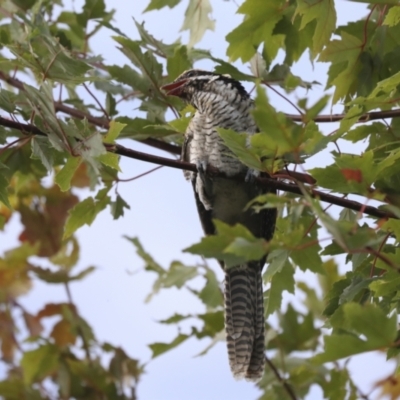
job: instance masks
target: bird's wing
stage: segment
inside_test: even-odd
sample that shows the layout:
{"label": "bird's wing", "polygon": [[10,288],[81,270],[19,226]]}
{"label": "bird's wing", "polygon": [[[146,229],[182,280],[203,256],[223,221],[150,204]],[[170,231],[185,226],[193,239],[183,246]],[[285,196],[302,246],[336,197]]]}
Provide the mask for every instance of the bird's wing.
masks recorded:
{"label": "bird's wing", "polygon": [[[203,230],[206,235],[210,235],[215,234],[215,227],[212,221],[212,210],[206,210],[203,204],[200,199],[198,194],[196,190],[196,185],[197,173],[192,173],[189,171],[184,171],[184,175],[186,179],[191,180],[197,208]],[[191,162],[190,157],[190,148],[193,137],[192,126],[190,123],[185,135],[185,139],[184,143],[182,147],[181,160],[187,162]]]}
{"label": "bird's wing", "polygon": [[[190,145],[193,138],[193,134],[190,129],[190,124],[185,135],[185,139],[182,147],[181,156],[181,161],[190,162]],[[184,170],[184,176],[188,181],[191,177],[191,173],[190,171]]]}
{"label": "bird's wing", "polygon": [[215,234],[215,227],[212,221],[212,209],[210,210],[206,210],[203,204],[200,199],[198,194],[196,190],[196,177],[192,182],[195,199],[198,212],[202,227],[206,235],[211,235]]}

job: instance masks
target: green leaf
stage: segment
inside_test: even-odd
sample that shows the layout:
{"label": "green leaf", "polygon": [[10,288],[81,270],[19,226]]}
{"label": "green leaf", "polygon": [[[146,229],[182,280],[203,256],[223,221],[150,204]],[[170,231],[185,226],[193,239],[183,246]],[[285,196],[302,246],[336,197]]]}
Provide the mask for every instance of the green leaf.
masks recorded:
{"label": "green leaf", "polygon": [[45,122],[46,132],[49,136],[48,137],[52,144],[57,150],[61,151],[65,150],[64,137],[64,132],[61,125],[58,120],[55,113],[54,104],[52,94],[47,86],[43,85],[40,91],[29,85],[25,84],[24,87],[26,93],[26,97],[32,108],[41,118]]}
{"label": "green leaf", "polygon": [[125,65],[121,67],[115,65],[107,67],[108,72],[110,73],[111,77],[117,81],[132,87],[132,89],[140,92],[144,94],[148,93],[150,87],[150,83],[147,78],[129,66]]}
{"label": "green leaf", "polygon": [[145,12],[149,12],[147,11],[162,9],[160,8],[167,7],[172,8],[179,4],[181,0],[151,0],[149,4],[144,11]]}
{"label": "green leaf", "polygon": [[69,213],[69,217],[67,221],[65,226],[64,239],[65,239],[72,235],[77,229],[85,224],[90,226],[94,220],[96,215],[94,211],[95,209],[95,202],[93,198],[89,197],[77,204]]}
{"label": "green leaf", "polygon": [[324,398],[329,399],[347,399],[348,391],[346,387],[347,383],[349,379],[349,374],[347,370],[339,370],[333,369],[329,372],[330,374],[330,380],[323,385],[324,394]]}
{"label": "green leaf", "polygon": [[69,275],[69,271],[64,269],[56,271],[53,271],[49,269],[37,267],[31,267],[31,269],[39,279],[45,282],[55,284],[63,283],[67,283],[76,280],[80,280],[94,271],[95,267],[91,266],[91,267],[86,268],[82,271],[76,275]]}
{"label": "green leaf", "polygon": [[395,4],[398,6],[393,7],[389,9],[383,23],[383,25],[394,26],[400,23],[400,7],[399,9],[398,4]]}
{"label": "green leaf", "polygon": [[371,93],[369,97],[369,98],[373,98],[384,93],[389,94],[394,91],[393,90],[397,89],[397,88],[400,83],[400,72],[397,72],[389,77],[378,82],[375,88]]}
{"label": "green leaf", "polygon": [[170,343],[154,343],[149,345],[149,346],[152,351],[152,358],[154,358],[176,347],[182,343],[190,337],[189,335],[181,334],[180,334]]}
{"label": "green leaf", "polygon": [[329,70],[328,86],[336,86],[332,101],[335,103],[339,100],[346,97],[349,98],[355,91],[355,84],[357,83],[362,64],[360,57],[362,43],[360,39],[344,31],[340,31],[341,40],[332,40],[322,51],[319,57],[319,61],[332,63]]}
{"label": "green leaf", "polygon": [[192,115],[188,116],[189,117],[184,116],[182,117],[169,122],[168,123],[168,124],[174,131],[175,132],[185,133],[188,126],[192,118]]}
{"label": "green leaf", "polygon": [[304,271],[308,269],[309,270],[315,273],[323,274],[325,273],[324,269],[322,265],[322,260],[319,254],[321,248],[319,244],[317,243],[310,245],[311,239],[307,237],[302,240],[302,242],[297,245],[300,249],[291,251],[290,256],[294,263],[300,267]]}
{"label": "green leaf", "polygon": [[369,288],[374,292],[375,296],[387,296],[396,292],[400,290],[400,275],[396,272],[389,271],[378,280],[373,281],[369,284]]}
{"label": "green leaf", "polygon": [[[337,334],[335,333],[324,338],[325,345],[323,353],[319,354],[312,359],[316,363],[321,363],[334,361],[346,357],[368,351],[380,349],[392,345],[397,335],[397,329],[396,314],[388,318],[384,312],[377,306],[370,304],[363,306],[359,304],[350,302],[345,304],[337,310],[331,318],[331,322],[334,327],[342,329],[350,333]],[[364,339],[354,335],[362,335],[366,338]]]}
{"label": "green leaf", "polygon": [[264,279],[267,281],[271,279],[275,273],[280,272],[284,266],[285,266],[288,261],[290,251],[289,251],[285,249],[276,249],[278,250],[274,250],[268,254],[268,266],[265,273],[264,274]]}
{"label": "green leaf", "polygon": [[219,64],[215,67],[215,72],[223,75],[226,74],[239,81],[247,81],[254,82],[254,77],[250,75],[244,73],[238,70],[234,65],[223,60],[218,58],[212,57],[211,56],[212,61],[213,61]]}
{"label": "green leaf", "polygon": [[279,317],[279,325],[282,331],[282,332],[274,338],[268,343],[268,347],[271,348],[278,347],[282,352],[288,353],[295,351],[314,350],[318,344],[318,338],[320,334],[320,331],[314,327],[314,320],[313,315],[310,311],[306,316],[298,312],[289,304],[286,311]]}
{"label": "green leaf", "polygon": [[114,40],[119,43],[122,47],[119,48],[132,62],[135,66],[139,68],[146,79],[147,82],[152,86],[156,93],[160,93],[159,82],[161,81],[162,73],[162,68],[161,64],[157,61],[152,52],[148,51],[143,54],[139,43],[135,41],[121,37],[113,37]]}
{"label": "green leaf", "polygon": [[209,16],[212,12],[212,8],[209,0],[189,0],[189,4],[185,12],[185,17],[181,31],[189,30],[189,40],[188,47],[191,48],[192,47],[201,40],[206,30],[215,30],[215,23]]}
{"label": "green leaf", "polygon": [[116,121],[111,121],[109,125],[109,129],[107,133],[103,138],[104,143],[114,143],[115,141],[119,136],[121,132],[126,126],[127,125]]}
{"label": "green leaf", "polygon": [[107,92],[106,97],[106,108],[105,106],[106,111],[109,116],[113,116],[117,114],[118,114],[118,112],[116,108],[116,101],[114,96],[109,92]]}
{"label": "green leaf", "polygon": [[336,15],[335,4],[329,0],[314,0],[310,1],[302,0],[298,0],[295,15],[301,15],[301,21],[300,30],[304,29],[306,25],[315,20],[315,28],[312,40],[313,40],[313,45],[312,52],[314,55],[321,51],[324,46],[328,43],[330,38],[336,27]]}
{"label": "green leaf", "polygon": [[250,168],[258,170],[262,169],[262,164],[258,157],[248,148],[248,134],[244,133],[240,134],[233,130],[229,129],[217,128],[218,133],[223,140],[225,144],[239,159],[243,163]]}
{"label": "green leaf", "polygon": [[49,376],[56,371],[59,360],[59,353],[55,345],[47,344],[41,346],[34,350],[25,352],[22,357],[21,361],[21,365],[23,372],[24,381],[28,386],[35,382],[41,382],[45,378]]}
{"label": "green leaf", "polygon": [[198,295],[204,304],[208,307],[214,308],[222,305],[223,301],[223,297],[222,292],[220,288],[220,285],[215,274],[211,269],[207,268],[204,276],[206,280],[206,282],[203,288]]}
{"label": "green leaf", "polygon": [[71,180],[82,161],[82,157],[69,157],[64,165],[60,171],[58,171],[55,177],[55,181],[62,191],[64,192],[70,189],[71,185]]}
{"label": "green leaf", "polygon": [[284,6],[284,0],[263,1],[255,0],[247,0],[238,8],[238,13],[245,15],[244,21],[225,37],[229,44],[227,54],[233,62],[239,58],[244,62],[249,61],[256,52],[259,45],[263,42],[266,49],[270,43],[274,41],[273,35],[273,31],[277,23],[282,17],[282,9]]}
{"label": "green leaf", "polygon": [[44,23],[44,19],[38,19],[34,22],[37,29],[37,34],[30,37],[29,44],[25,42],[10,45],[9,48],[18,59],[23,66],[32,70],[41,79],[39,80],[47,83],[48,79],[67,84],[78,84],[94,78],[91,78],[85,74],[92,68],[87,64],[81,60],[72,56],[65,47],[61,46],[60,41],[48,33],[48,28]]}
{"label": "green leaf", "polygon": [[114,169],[118,171],[121,171],[119,164],[120,156],[114,153],[108,152],[103,154],[102,154],[96,158],[101,162],[101,163]]}
{"label": "green leaf", "polygon": [[374,279],[372,278],[368,278],[366,279],[359,275],[354,275],[351,279],[350,285],[344,288],[343,291],[339,297],[339,305],[351,301],[355,301],[360,300],[360,291],[361,295],[365,292],[364,288],[365,290]]}
{"label": "green leaf", "polygon": [[77,19],[80,25],[85,26],[86,26],[88,21],[91,19],[99,19],[105,16],[106,14],[105,9],[105,5],[104,0],[86,0],[84,5],[83,7],[83,11],[81,14],[77,14]]}
{"label": "green leaf", "polygon": [[79,259],[80,255],[80,248],[78,242],[74,237],[70,239],[63,242],[60,250],[54,255],[50,259],[52,264],[63,267],[64,269],[69,270],[76,265]]}
{"label": "green leaf", "polygon": [[200,339],[207,336],[214,337],[218,333],[222,331],[224,327],[224,315],[223,311],[218,311],[214,312],[210,312],[196,316],[205,323],[204,324],[202,331],[196,333],[196,337]]}
{"label": "green leaf", "polygon": [[125,238],[133,244],[136,248],[138,256],[144,260],[146,264],[146,270],[155,272],[160,275],[164,274],[167,271],[159,265],[150,254],[145,251],[138,238],[134,237],[132,238],[125,236]]}
{"label": "green leaf", "polygon": [[177,46],[172,57],[168,57],[167,61],[167,65],[168,79],[172,81],[179,75],[186,70],[191,68],[192,65],[188,57],[187,50],[186,46]]}
{"label": "green leaf", "polygon": [[0,172],[0,201],[10,209],[12,209],[11,205],[8,198],[8,189],[9,183],[7,179],[3,176],[2,176]]}
{"label": "green leaf", "polygon": [[111,213],[114,219],[117,219],[124,215],[124,209],[130,209],[130,205],[127,203],[125,201],[118,193],[115,202],[111,202]]}
{"label": "green leaf", "polygon": [[390,218],[381,226],[382,230],[383,230],[389,233],[394,233],[398,242],[400,242],[400,221],[396,219]]}
{"label": "green leaf", "polygon": [[4,89],[5,88],[0,88],[0,108],[9,113],[14,113],[16,107],[17,95],[11,92]]}
{"label": "green leaf", "polygon": [[137,29],[140,35],[141,39],[141,45],[146,48],[151,49],[156,49],[156,52],[161,56],[165,56],[166,58],[172,56],[173,52],[174,52],[176,47],[180,45],[179,41],[169,45],[162,42],[162,41],[158,40],[146,30],[144,26],[144,22],[140,24],[135,19],[134,21]]}
{"label": "green leaf", "polygon": [[175,261],[171,263],[171,265],[169,269],[163,278],[162,284],[165,288],[176,286],[174,287],[180,288],[189,280],[190,280],[197,276],[197,267],[189,267],[179,262]]}
{"label": "green leaf", "polygon": [[193,245],[182,251],[201,255],[207,258],[215,258],[219,260],[223,260],[228,268],[241,264],[246,261],[259,260],[267,250],[267,243],[262,239],[255,238],[245,227],[239,224],[231,226],[220,221],[214,220],[217,232],[216,235],[209,236],[202,238],[201,242]]}
{"label": "green leaf", "polygon": [[166,318],[168,319],[158,321],[159,323],[166,324],[176,324],[181,321],[193,317],[190,315],[183,315],[177,314],[175,313],[172,317]]}
{"label": "green leaf", "polygon": [[82,157],[90,162],[92,158],[98,157],[106,154],[106,150],[103,144],[102,140],[102,136],[100,133],[96,132],[83,140],[80,144],[80,146],[75,149],[79,152]]}
{"label": "green leaf", "polygon": [[294,279],[294,270],[290,262],[286,261],[280,271],[276,272],[272,277],[271,282],[271,286],[268,292],[268,297],[266,309],[266,316],[268,316],[280,308],[282,299],[283,292],[287,291],[290,293],[294,293],[295,284]]}
{"label": "green leaf", "polygon": [[[292,152],[298,153],[304,145],[304,136],[301,127],[289,119],[284,113],[278,112],[270,105],[264,89],[260,85],[257,88],[257,95],[255,101],[255,109],[252,113],[259,129],[263,132],[252,135],[250,141],[252,147],[259,157],[266,158],[273,160]],[[297,161],[300,158],[296,156]]]}
{"label": "green leaf", "polygon": [[370,192],[370,187],[374,182],[379,171],[379,167],[375,166],[374,161],[374,156],[372,151],[367,151],[360,156],[349,154],[335,154],[335,164],[322,168],[315,168],[310,171],[311,175],[317,180],[318,185],[343,193],[353,193],[366,194]]}
{"label": "green leaf", "polygon": [[106,194],[109,190],[109,188],[104,188],[98,192],[96,198],[90,197],[77,204],[73,209],[69,211],[69,216],[66,222],[64,232],[63,239],[70,237],[77,229],[86,224],[90,226],[93,222],[99,212],[103,210],[107,205],[111,199]]}

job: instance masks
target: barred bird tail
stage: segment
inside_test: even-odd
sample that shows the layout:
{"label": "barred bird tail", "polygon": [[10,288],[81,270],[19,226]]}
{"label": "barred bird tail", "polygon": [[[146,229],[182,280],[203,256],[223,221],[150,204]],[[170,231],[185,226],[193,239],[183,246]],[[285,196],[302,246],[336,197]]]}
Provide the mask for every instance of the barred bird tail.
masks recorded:
{"label": "barred bird tail", "polygon": [[225,324],[230,368],[235,378],[240,379],[244,378],[250,381],[258,381],[263,375],[265,362],[264,353],[264,311],[261,268],[259,263],[250,263],[242,266],[231,268],[226,271],[225,282]]}

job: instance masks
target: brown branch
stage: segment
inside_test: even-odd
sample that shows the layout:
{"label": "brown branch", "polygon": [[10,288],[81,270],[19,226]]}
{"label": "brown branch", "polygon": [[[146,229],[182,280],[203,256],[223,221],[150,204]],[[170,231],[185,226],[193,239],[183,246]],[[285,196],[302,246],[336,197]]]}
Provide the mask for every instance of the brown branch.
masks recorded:
{"label": "brown branch", "polygon": [[[178,169],[183,170],[187,170],[197,172],[196,165],[185,162],[149,154],[130,149],[118,144],[109,144],[105,143],[106,150],[113,153],[130,158]],[[307,187],[310,195],[314,198],[319,198],[321,201],[336,205],[379,218],[390,218],[399,219],[396,215],[390,212],[381,210],[375,207],[369,206],[356,201],[342,198],[316,190],[311,187]],[[295,184],[283,182],[272,177],[257,177],[257,181],[269,188],[301,195],[303,194],[299,186]],[[0,125],[20,130],[21,132],[35,134],[42,136],[46,134],[33,125],[16,122],[0,117]],[[293,172],[295,176],[301,174],[295,171],[278,171],[277,175],[281,178],[290,179]],[[207,172],[213,175],[221,175],[219,171],[209,165]],[[231,179],[243,180],[243,176],[238,176]],[[281,175],[286,173],[286,176]]]}
{"label": "brown branch", "polygon": [[[60,102],[54,102],[54,105],[56,112],[62,112],[73,117],[81,120],[86,119],[91,124],[104,129],[109,129],[109,122],[105,119],[100,118],[93,116],[90,114],[66,105]],[[180,155],[181,151],[181,147],[156,139],[149,138],[147,139],[140,140],[140,142],[155,148],[166,151],[170,153]],[[10,85],[20,90],[24,91],[24,83],[18,79],[12,77],[0,71],[0,79],[6,82]]]}
{"label": "brown branch", "polygon": [[123,179],[117,178],[117,181],[120,182],[130,182],[139,179],[156,171],[164,167],[162,166],[164,165],[158,165],[158,166],[149,170],[145,172],[135,176],[131,178]]}
{"label": "brown branch", "polygon": [[[95,117],[85,112],[67,106],[59,102],[55,102],[54,105],[56,110],[79,119],[83,119],[85,118],[93,125],[107,129],[109,128],[108,121],[100,118]],[[393,109],[395,110],[378,111],[366,113],[360,116],[358,120],[359,123],[375,120],[400,117],[400,109]],[[180,154],[181,150],[179,146],[174,145],[155,139],[147,139],[141,140],[141,142],[153,147],[163,150],[173,154]],[[332,115],[321,115],[314,118],[313,121],[320,123],[331,123],[340,121],[346,117],[346,114],[334,114]],[[21,90],[24,90],[24,83],[18,79],[12,77],[0,71],[0,79]],[[303,122],[305,118],[301,115],[291,114],[285,114],[286,117],[296,122]]]}
{"label": "brown branch", "polygon": [[[104,129],[109,129],[109,121],[104,119],[95,117],[89,114],[58,102],[54,103],[56,111],[62,112],[66,114],[81,120],[86,119],[91,124]],[[140,140],[140,142],[155,148],[166,151],[170,153],[180,155],[181,153],[181,149],[179,146],[175,145],[155,139],[150,138],[146,139]]]}
{"label": "brown branch", "polygon": [[[90,122],[97,126],[101,126],[105,128],[108,126],[107,121],[90,116],[91,115],[66,106],[62,108],[61,103],[56,103],[56,110],[61,111],[80,119],[87,118],[89,122]],[[364,122],[381,119],[400,117],[400,109],[395,109],[393,110],[380,111],[365,113],[359,117],[358,122]],[[334,114],[332,115],[321,115],[314,118],[313,121],[321,123],[331,123],[340,121],[346,117],[346,114]],[[0,71],[0,79],[21,90],[24,90],[23,82]],[[284,114],[290,119],[297,122],[303,122],[303,116],[294,114]],[[78,112],[78,113],[74,115],[74,110]]]}
{"label": "brown branch", "polygon": [[281,376],[278,370],[269,358],[265,354],[265,360],[266,362],[273,372],[278,381],[280,382],[287,393],[292,400],[297,400],[297,397],[293,390],[293,389],[290,384],[288,384],[286,380]]}
{"label": "brown branch", "polygon": [[[321,201],[336,205],[356,211],[362,212],[365,214],[379,218],[391,218],[398,219],[398,217],[392,213],[381,210],[375,207],[365,205],[356,201],[342,198],[316,190],[308,186],[309,194],[314,198],[319,198]],[[183,170],[187,170],[197,172],[197,167],[193,164],[185,162],[152,155],[134,150],[126,148],[120,145],[106,145],[107,150],[123,156],[170,167]],[[276,179],[264,177],[260,177],[256,180],[269,188],[270,188],[301,195],[303,194],[301,190],[297,185],[276,180]],[[213,175],[220,175],[218,170],[209,166],[207,168],[207,172]],[[231,178],[234,179],[243,180],[243,177],[240,176]]]}
{"label": "brown branch", "polygon": [[[379,111],[371,112],[363,114],[360,116],[357,122],[359,123],[388,118],[393,118],[400,117],[400,109],[392,109],[394,110]],[[334,114],[332,115],[321,115],[314,118],[313,121],[319,123],[327,123],[338,122],[345,118],[347,114]],[[304,118],[300,115],[290,114],[285,114],[287,118],[288,118],[296,122],[303,122]]]}

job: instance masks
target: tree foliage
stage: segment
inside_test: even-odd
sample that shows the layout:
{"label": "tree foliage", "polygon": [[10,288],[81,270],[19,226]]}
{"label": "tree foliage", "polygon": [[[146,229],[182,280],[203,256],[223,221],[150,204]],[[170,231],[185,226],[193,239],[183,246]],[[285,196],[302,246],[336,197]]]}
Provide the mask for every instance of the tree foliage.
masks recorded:
{"label": "tree foliage", "polygon": [[[183,169],[195,168],[168,158],[168,153],[177,154],[192,111],[178,99],[167,97],[160,88],[200,60],[213,61],[216,71],[255,84],[255,119],[260,130],[248,143],[243,135],[224,129],[219,133],[232,152],[246,165],[269,173],[272,178],[263,182],[281,189],[279,196],[269,194],[248,205],[256,208],[275,207],[280,211],[275,236],[269,243],[253,237],[245,228],[216,222],[217,235],[203,239],[183,251],[209,258],[223,259],[232,264],[269,255],[264,275],[266,315],[278,317],[278,326],[268,325],[267,364],[264,378],[258,383],[264,399],[304,399],[313,384],[320,385],[326,399],[355,399],[363,396],[353,382],[346,365],[337,361],[373,350],[386,350],[388,359],[399,355],[397,318],[400,307],[400,203],[399,198],[400,154],[400,8],[397,1],[383,0],[368,1],[366,12],[342,27],[337,24],[335,4],[330,0],[244,0],[238,8],[243,21],[227,35],[226,60],[216,58],[211,52],[195,47],[207,30],[213,30],[212,0],[188,0],[181,30],[189,30],[189,42],[165,43],[151,34],[141,22],[133,21],[141,37],[134,41],[113,25],[113,11],[107,9],[103,0],[86,0],[80,13],[63,8],[62,0],[4,0],[0,7],[0,81],[0,226],[3,230],[14,213],[19,214],[23,226],[19,246],[6,252],[0,260],[0,335],[2,363],[6,373],[0,384],[0,396],[7,400],[53,398],[99,399],[135,398],[135,386],[144,369],[143,362],[131,358],[120,347],[100,342],[75,305],[68,289],[74,280],[89,279],[93,266],[79,272],[74,271],[80,250],[74,233],[84,225],[91,225],[100,212],[111,212],[114,219],[122,218],[129,205],[118,193],[110,191],[119,180],[119,157],[130,157]],[[204,313],[187,315],[174,314],[160,323],[178,325],[189,318],[199,321],[189,334],[179,333],[171,343],[151,343],[152,357],[158,357],[191,337],[210,337],[210,347],[221,339],[223,328],[222,294],[214,272],[205,264],[189,267],[178,261],[165,268],[146,252],[137,238],[129,238],[148,270],[156,276],[148,301],[162,289],[188,287],[190,281],[202,275],[205,285],[192,293],[204,303]],[[301,88],[311,89],[318,83],[308,82],[292,72],[293,66],[306,54],[312,63],[329,63],[325,92],[311,105],[306,97],[294,96]],[[65,285],[69,302],[44,304],[42,310],[26,310],[19,298],[32,289],[33,278],[49,284]],[[105,63],[102,55],[91,52],[90,42],[100,29],[108,29],[127,62],[124,66]],[[139,141],[166,151],[166,158],[140,153],[120,144]],[[295,108],[295,115],[280,112],[269,102],[268,93],[278,92]],[[160,10],[166,14],[182,0],[150,0],[145,12]],[[379,382],[382,392],[396,399],[400,394],[398,376]],[[302,294],[304,304],[290,304],[282,310],[284,292]],[[308,169],[308,161],[318,154],[332,160],[329,165]],[[138,114],[122,115],[120,103],[138,101]],[[295,276],[296,269],[313,273],[316,283],[303,282]],[[328,135],[321,130],[321,124],[340,120],[339,128]],[[76,188],[90,188],[94,194],[82,199],[76,196]],[[342,105],[341,115],[321,114],[332,105]],[[235,60],[250,65],[251,75],[235,64]],[[347,143],[355,144],[353,153],[342,152]],[[327,203],[341,206],[329,215]],[[112,355],[108,365],[103,361],[105,352]],[[346,263],[345,274],[338,263]],[[46,269],[38,260],[46,260]]]}

